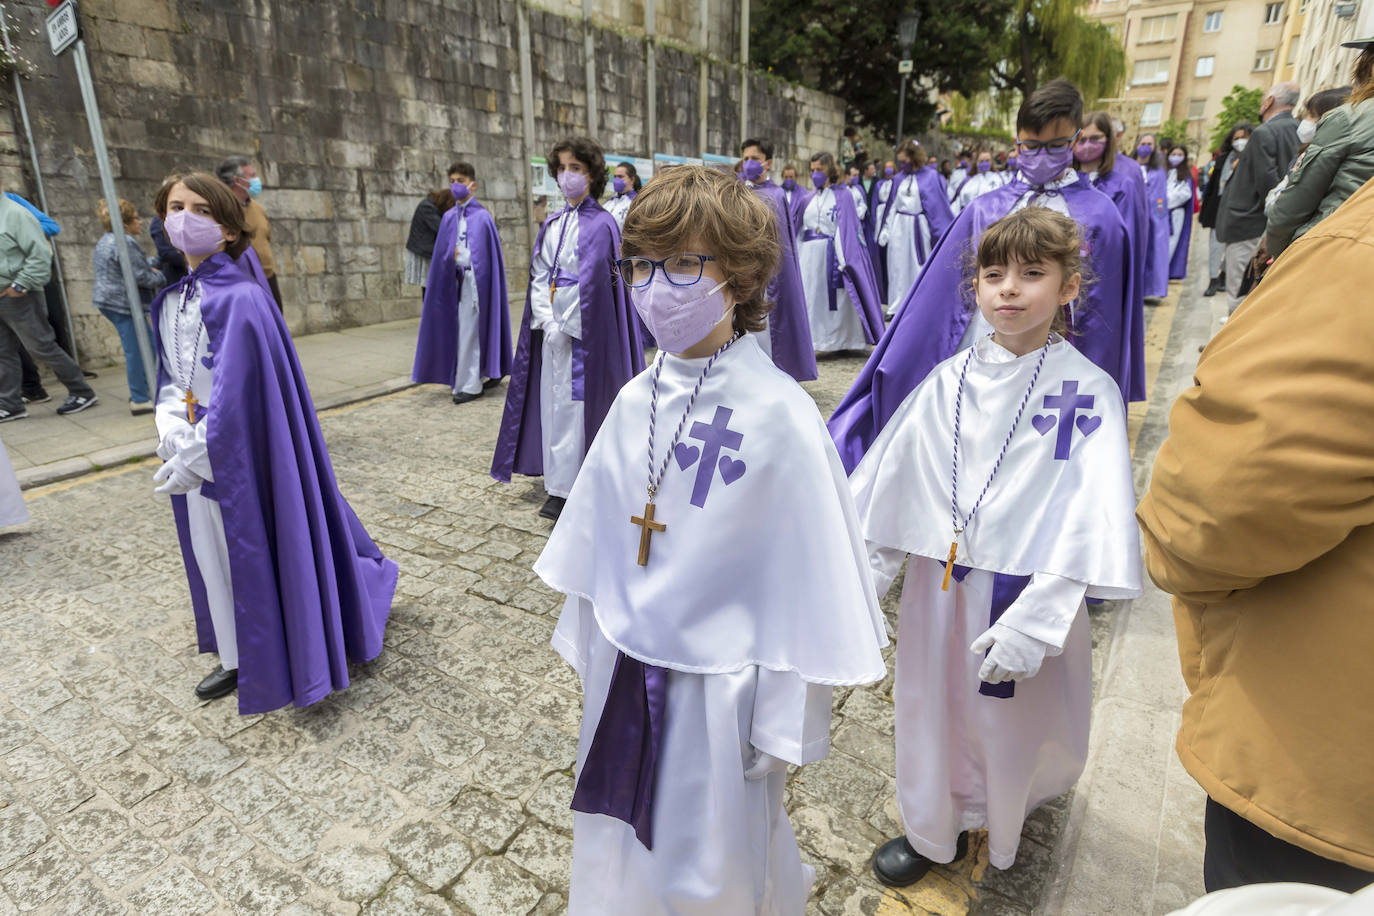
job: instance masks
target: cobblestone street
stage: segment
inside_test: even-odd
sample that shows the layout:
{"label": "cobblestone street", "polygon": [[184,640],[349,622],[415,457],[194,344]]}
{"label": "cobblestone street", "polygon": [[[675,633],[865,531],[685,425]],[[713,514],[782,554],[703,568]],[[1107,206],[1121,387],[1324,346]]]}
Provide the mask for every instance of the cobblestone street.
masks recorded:
{"label": "cobblestone street", "polygon": [[[544,495],[536,480],[499,485],[487,473],[505,391],[456,408],[441,388],[408,389],[321,415],[341,487],[372,534],[402,570],[382,656],[352,671],[353,686],[311,707],[240,718],[233,699],[199,704],[191,690],[215,661],[197,655],[187,590],[169,505],[152,494],[153,459],[30,491],[31,524],[0,539],[0,914],[28,912],[98,914],[307,913],[455,913],[477,916],[563,912],[570,864],[572,771],[581,700],[575,675],[548,645],[561,601],[529,571],[552,525],[536,515]],[[896,834],[891,678],[877,686],[836,691],[831,756],[791,774],[787,807],[806,860],[818,868],[808,914],[1028,913],[1040,906],[1056,870],[1055,851],[1072,805],[1068,795],[1031,815],[1015,869],[991,869],[977,833],[970,856],[902,893],[875,882],[868,864],[874,845]],[[822,378],[806,386],[827,414],[861,366],[861,359],[822,360]],[[1100,676],[1114,605],[1094,609],[1095,669]]]}

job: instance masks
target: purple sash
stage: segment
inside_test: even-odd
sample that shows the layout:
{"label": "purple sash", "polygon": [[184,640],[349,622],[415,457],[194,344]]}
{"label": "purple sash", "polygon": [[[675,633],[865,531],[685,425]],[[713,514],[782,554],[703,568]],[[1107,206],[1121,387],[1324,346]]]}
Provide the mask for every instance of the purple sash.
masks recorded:
{"label": "purple sash", "polygon": [[645,664],[619,651],[600,719],[577,782],[571,805],[572,810],[590,814],[604,814],[621,820],[633,828],[637,837],[646,849],[652,850],[652,808],[656,767],[662,740],[668,669]]}
{"label": "purple sash", "polygon": [[[1031,580],[1031,576],[1017,576],[994,573],[993,587],[989,625],[995,624],[1016,599],[1020,596]],[[980,681],[979,693],[985,696],[1004,699],[1014,697],[1015,681],[1009,681],[993,684]],[[956,565],[953,570],[953,578],[958,582],[962,582],[971,568]]]}
{"label": "purple sash", "polygon": [[836,237],[827,235],[811,230],[804,230],[802,242],[825,240],[827,245],[828,287],[829,298],[828,303],[830,311],[837,311],[837,300],[836,291],[843,286],[843,276],[838,264],[836,253]]}
{"label": "purple sash", "polygon": [[[918,265],[924,266],[925,262],[929,256],[929,251],[926,245],[921,232],[921,220],[925,215],[924,211],[906,211],[899,208],[897,212],[901,215],[909,215],[914,217],[913,236],[913,242]],[[929,222],[927,217],[927,226]]]}

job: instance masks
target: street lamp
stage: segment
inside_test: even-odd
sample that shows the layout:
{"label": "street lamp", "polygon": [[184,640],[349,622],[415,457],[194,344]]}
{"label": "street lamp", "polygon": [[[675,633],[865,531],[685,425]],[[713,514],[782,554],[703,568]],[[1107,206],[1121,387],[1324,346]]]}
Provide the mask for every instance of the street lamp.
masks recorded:
{"label": "street lamp", "polygon": [[912,9],[901,16],[898,23],[898,43],[901,54],[899,69],[901,76],[901,93],[899,97],[899,105],[896,138],[898,146],[903,140],[904,107],[909,76],[913,69],[911,53],[916,38],[920,20],[920,12]]}

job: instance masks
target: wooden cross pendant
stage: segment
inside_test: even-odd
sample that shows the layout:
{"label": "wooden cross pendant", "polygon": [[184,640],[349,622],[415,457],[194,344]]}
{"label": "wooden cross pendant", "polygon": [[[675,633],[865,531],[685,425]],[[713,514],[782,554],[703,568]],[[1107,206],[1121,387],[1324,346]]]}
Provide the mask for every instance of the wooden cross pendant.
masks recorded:
{"label": "wooden cross pendant", "polygon": [[643,517],[632,516],[631,523],[642,527],[638,557],[638,565],[647,566],[650,548],[650,541],[652,533],[666,531],[666,524],[654,520],[655,506],[652,502],[647,502],[644,511]]}
{"label": "wooden cross pendant", "polygon": [[190,389],[187,389],[184,396],[183,401],[186,406],[187,419],[193,426],[196,422],[195,408],[199,403]]}
{"label": "wooden cross pendant", "polygon": [[957,554],[957,538],[951,545],[945,568],[943,580],[941,587],[942,591],[948,591],[951,579],[953,568]]}
{"label": "wooden cross pendant", "polygon": [[551,305],[554,303],[554,299],[557,287],[556,283],[551,283],[550,288],[549,296],[549,300]]}

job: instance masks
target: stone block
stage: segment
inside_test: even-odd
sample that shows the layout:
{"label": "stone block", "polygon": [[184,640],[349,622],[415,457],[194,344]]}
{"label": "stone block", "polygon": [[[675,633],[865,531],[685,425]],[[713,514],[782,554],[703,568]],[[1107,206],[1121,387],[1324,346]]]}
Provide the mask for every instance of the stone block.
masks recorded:
{"label": "stone block", "polygon": [[401,828],[386,842],[385,847],[408,875],[430,890],[439,890],[457,878],[472,860],[471,853],[458,836],[450,829],[429,821],[422,821]]}
{"label": "stone block", "polygon": [[171,864],[155,874],[137,890],[129,895],[129,901],[142,916],[192,916],[210,911],[216,906],[216,899],[213,893],[182,864]]}
{"label": "stone block", "polygon": [[128,62],[130,80],[138,86],[166,91],[182,91],[185,87],[185,78],[181,69],[171,62],[139,58],[130,58]]}
{"label": "stone block", "polygon": [[366,901],[378,896],[399,868],[384,851],[363,846],[349,846],[344,848],[329,850],[322,853],[310,872],[315,881],[334,890],[342,899],[354,901]]}
{"label": "stone block", "polygon": [[50,832],[39,814],[26,804],[16,804],[0,810],[0,871],[8,868],[37,850],[50,837]]}
{"label": "stone block", "polygon": [[499,913],[505,916],[524,916],[532,911],[542,897],[542,892],[535,884],[512,865],[499,858],[487,857],[472,865],[452,889],[452,897],[472,913]]}
{"label": "stone block", "polygon": [[505,859],[533,875],[549,890],[564,890],[569,886],[572,857],[572,843],[571,839],[536,822],[522,830],[505,852]]}

